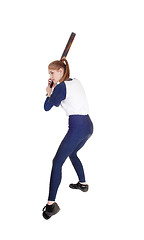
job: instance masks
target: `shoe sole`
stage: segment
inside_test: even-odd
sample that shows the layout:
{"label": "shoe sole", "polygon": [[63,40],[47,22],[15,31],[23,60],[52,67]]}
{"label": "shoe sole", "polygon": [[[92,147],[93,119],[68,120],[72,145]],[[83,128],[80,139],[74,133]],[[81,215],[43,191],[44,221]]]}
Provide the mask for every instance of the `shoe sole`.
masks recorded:
{"label": "shoe sole", "polygon": [[82,191],[83,192],[87,192],[89,190],[87,189],[83,189],[76,187],[70,186],[70,185],[68,186],[72,189],[77,189]]}

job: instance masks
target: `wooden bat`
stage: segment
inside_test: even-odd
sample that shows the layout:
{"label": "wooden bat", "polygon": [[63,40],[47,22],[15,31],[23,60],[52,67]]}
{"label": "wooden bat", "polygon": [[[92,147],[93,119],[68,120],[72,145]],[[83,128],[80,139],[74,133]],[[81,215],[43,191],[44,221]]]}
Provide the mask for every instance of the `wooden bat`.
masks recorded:
{"label": "wooden bat", "polygon": [[66,57],[69,51],[71,46],[76,34],[73,32],[72,32],[66,46],[60,60],[62,60],[63,57]]}
{"label": "wooden bat", "polygon": [[[71,46],[76,34],[73,32],[72,32],[68,41],[62,55],[60,59],[61,62],[62,60],[62,58],[67,56],[67,55],[69,51]],[[50,85],[50,87],[51,89],[53,85],[53,81]]]}

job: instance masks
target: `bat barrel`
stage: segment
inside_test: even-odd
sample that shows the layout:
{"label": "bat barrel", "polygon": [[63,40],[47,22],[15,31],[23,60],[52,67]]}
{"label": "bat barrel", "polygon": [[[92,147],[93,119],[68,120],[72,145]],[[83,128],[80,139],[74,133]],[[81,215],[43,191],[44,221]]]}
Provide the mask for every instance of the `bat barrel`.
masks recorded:
{"label": "bat barrel", "polygon": [[62,60],[62,58],[67,56],[68,53],[74,39],[76,34],[73,32],[72,32],[66,46],[60,60]]}

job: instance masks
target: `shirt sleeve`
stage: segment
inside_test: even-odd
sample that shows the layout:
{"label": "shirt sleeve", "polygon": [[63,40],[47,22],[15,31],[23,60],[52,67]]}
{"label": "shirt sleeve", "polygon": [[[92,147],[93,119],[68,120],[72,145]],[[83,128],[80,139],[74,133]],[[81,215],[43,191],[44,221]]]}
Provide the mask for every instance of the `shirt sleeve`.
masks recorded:
{"label": "shirt sleeve", "polygon": [[47,111],[48,111],[54,106],[58,107],[58,106],[62,103],[60,102],[66,98],[66,86],[64,82],[63,82],[59,84],[55,87],[51,96],[46,98],[44,105],[44,110]]}

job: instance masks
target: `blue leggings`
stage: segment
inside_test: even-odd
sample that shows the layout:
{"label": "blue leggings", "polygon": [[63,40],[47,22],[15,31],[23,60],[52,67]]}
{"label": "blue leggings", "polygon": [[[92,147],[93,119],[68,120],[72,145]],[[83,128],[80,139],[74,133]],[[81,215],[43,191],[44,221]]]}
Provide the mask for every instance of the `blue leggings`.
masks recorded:
{"label": "blue leggings", "polygon": [[93,125],[89,115],[70,115],[69,118],[69,129],[66,135],[62,141],[53,160],[53,164],[51,174],[49,189],[49,193],[48,200],[51,201],[55,201],[56,196],[58,188],[60,184],[62,175],[62,166],[66,159],[69,157],[76,172],[78,176],[80,182],[85,182],[85,176],[82,164],[77,156],[77,153],[79,149],[81,149],[86,142],[92,134],[93,132]]}

